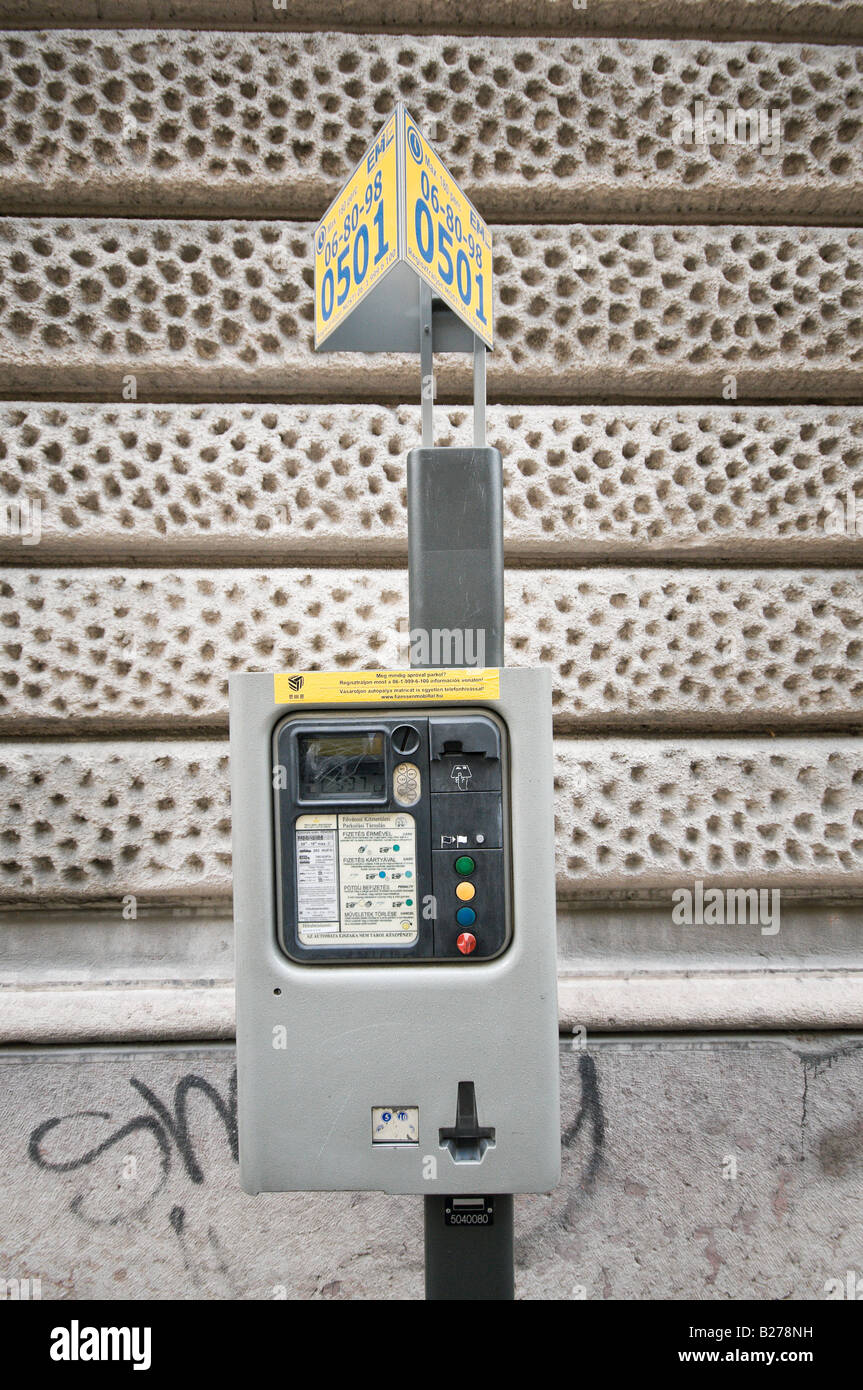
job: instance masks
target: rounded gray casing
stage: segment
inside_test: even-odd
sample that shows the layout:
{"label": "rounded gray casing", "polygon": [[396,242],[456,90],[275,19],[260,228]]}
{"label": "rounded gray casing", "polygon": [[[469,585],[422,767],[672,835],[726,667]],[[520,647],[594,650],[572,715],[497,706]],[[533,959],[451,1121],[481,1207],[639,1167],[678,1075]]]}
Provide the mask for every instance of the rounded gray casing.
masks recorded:
{"label": "rounded gray casing", "polygon": [[[495,711],[508,728],[512,938],[507,950],[494,960],[473,963],[301,964],[290,960],[279,946],[276,923],[272,733],[287,708],[275,702],[273,674],[242,674],[229,678],[241,1186],[249,1193],[309,1190],[375,1190],[395,1194],[439,1194],[546,1192],[559,1182],[560,1156],[551,678],[546,670],[500,669],[500,699],[409,704],[433,713],[470,707]],[[477,1161],[456,1161],[438,1132],[455,1124],[458,1083],[474,1082],[479,1125],[495,1129],[494,1142]],[[419,1143],[372,1144],[372,1109],[383,1106],[418,1107]],[[370,709],[368,700],[354,704],[304,705],[304,712]],[[399,706],[378,705],[389,714]]]}

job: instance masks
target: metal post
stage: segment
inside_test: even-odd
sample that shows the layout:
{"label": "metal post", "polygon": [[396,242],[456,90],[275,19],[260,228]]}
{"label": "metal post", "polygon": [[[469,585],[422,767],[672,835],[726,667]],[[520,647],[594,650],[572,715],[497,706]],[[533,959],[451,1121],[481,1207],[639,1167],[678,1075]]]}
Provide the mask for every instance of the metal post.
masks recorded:
{"label": "metal post", "polygon": [[[504,665],[503,499],[501,454],[484,446],[438,449],[431,446],[432,406],[430,391],[432,343],[430,307],[425,324],[421,319],[421,367],[423,382],[423,446],[409,452],[407,463],[410,631],[423,634],[423,641],[411,640],[411,650],[427,652],[427,666]],[[481,346],[474,359],[474,379],[482,392],[474,401],[474,433],[484,435],[485,348]],[[456,634],[446,649],[436,634]]]}
{"label": "metal post", "polygon": [[[422,449],[412,450],[408,458],[408,505],[410,624],[412,638],[419,628],[429,640],[435,630],[461,633],[465,645],[469,628],[473,634],[475,655],[481,633],[483,658],[478,664],[498,667],[504,663],[503,528],[502,472],[499,452],[486,448],[485,430],[486,377],[485,345],[475,338],[473,369],[474,393],[473,449],[433,449],[433,344],[431,290],[420,284],[420,346],[422,421]],[[484,1198],[484,1209],[491,1217],[490,1225],[448,1224],[448,1197],[424,1197],[425,1285],[427,1300],[509,1300],[514,1299],[513,1197],[508,1193]],[[462,665],[444,654],[430,660],[431,665]],[[418,644],[433,652],[432,641]]]}
{"label": "metal post", "polygon": [[422,444],[425,449],[433,446],[433,412],[434,390],[433,358],[432,305],[432,289],[421,279],[419,285],[420,353],[421,388]]}
{"label": "metal post", "polygon": [[473,408],[473,439],[475,447],[485,447],[486,443],[486,348],[481,339],[475,336],[474,341],[473,382],[474,395]]}
{"label": "metal post", "polygon": [[493,1205],[493,1226],[446,1226],[446,1197],[424,1197],[425,1263],[425,1288],[427,1301],[477,1300],[504,1301],[514,1299],[513,1196],[500,1194],[488,1199]]}

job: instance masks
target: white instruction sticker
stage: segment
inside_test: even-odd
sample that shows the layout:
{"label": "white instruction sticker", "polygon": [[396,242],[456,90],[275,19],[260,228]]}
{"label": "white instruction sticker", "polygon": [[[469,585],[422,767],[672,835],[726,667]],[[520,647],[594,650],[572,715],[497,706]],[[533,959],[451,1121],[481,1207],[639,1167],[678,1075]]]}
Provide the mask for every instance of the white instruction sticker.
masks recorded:
{"label": "white instruction sticker", "polygon": [[339,926],[337,848],[337,816],[311,816],[299,817],[296,828],[297,902],[298,918],[301,934],[305,923],[313,928],[314,934],[338,932]]}
{"label": "white instruction sticker", "polygon": [[411,945],[418,937],[415,818],[405,813],[382,812],[300,816],[296,823],[297,903],[298,933],[301,943],[351,946],[384,945],[399,941]]}

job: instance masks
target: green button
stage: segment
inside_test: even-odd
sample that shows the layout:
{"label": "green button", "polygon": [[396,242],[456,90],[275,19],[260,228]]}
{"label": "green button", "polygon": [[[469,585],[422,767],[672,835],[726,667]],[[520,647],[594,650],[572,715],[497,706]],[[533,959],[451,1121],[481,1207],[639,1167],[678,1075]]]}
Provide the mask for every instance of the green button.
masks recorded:
{"label": "green button", "polygon": [[468,855],[458,856],[455,862],[455,868],[458,873],[464,875],[472,873],[476,867],[474,859]]}

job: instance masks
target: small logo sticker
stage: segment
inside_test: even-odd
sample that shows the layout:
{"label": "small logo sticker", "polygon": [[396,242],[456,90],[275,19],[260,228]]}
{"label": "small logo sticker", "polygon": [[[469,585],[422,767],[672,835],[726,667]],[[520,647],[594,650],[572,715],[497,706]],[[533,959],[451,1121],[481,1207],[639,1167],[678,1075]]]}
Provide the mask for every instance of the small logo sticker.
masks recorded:
{"label": "small logo sticker", "polygon": [[421,165],[423,161],[423,154],[422,145],[417,130],[413,127],[408,128],[408,143],[411,154],[416,163]]}

